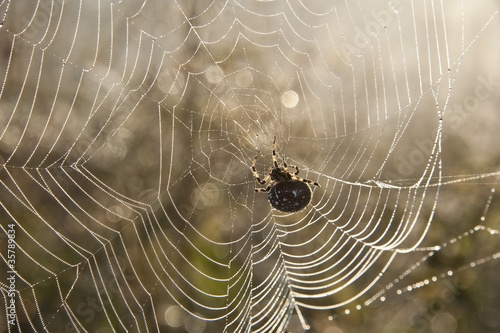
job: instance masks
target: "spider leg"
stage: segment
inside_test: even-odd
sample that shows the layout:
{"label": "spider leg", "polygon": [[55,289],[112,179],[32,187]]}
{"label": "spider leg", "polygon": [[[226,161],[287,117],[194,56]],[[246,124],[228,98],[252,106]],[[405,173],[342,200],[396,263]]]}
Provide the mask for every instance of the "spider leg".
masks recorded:
{"label": "spider leg", "polygon": [[295,176],[299,174],[299,168],[297,166],[293,165],[289,165],[286,163],[284,157],[283,159],[283,164],[286,171],[288,171],[288,167],[296,169],[295,173],[294,174]]}
{"label": "spider leg", "polygon": [[266,188],[257,188],[253,189],[256,190],[254,191],[259,193],[262,192],[268,192],[271,188],[271,186],[267,186]]}
{"label": "spider leg", "polygon": [[[269,191],[273,186],[275,182],[272,180],[271,180],[266,188],[255,188],[254,191],[259,193],[264,192],[269,192]],[[271,177],[269,176],[267,177],[266,178],[266,179]]]}
{"label": "spider leg", "polygon": [[279,167],[277,161],[276,148],[276,137],[275,135],[272,147],[272,155],[274,167],[277,169],[279,169]]}
{"label": "spider leg", "polygon": [[310,180],[306,179],[300,177],[292,176],[292,179],[298,180],[303,182],[306,183],[312,184],[316,186],[321,187],[317,182],[314,182]]}
{"label": "spider leg", "polygon": [[255,167],[256,162],[258,158],[260,155],[260,151],[258,151],[253,161],[251,168],[254,176],[259,184],[263,185],[267,183],[268,177],[268,176],[265,177],[263,181],[262,179],[261,181],[260,176]]}

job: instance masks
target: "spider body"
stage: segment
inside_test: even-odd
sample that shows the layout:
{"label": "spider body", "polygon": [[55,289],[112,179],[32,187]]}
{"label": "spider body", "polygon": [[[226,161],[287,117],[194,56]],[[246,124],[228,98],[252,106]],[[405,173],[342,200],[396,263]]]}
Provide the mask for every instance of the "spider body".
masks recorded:
{"label": "spider body", "polygon": [[311,199],[311,190],[307,184],[299,180],[292,180],[294,179],[276,183],[268,192],[268,199],[272,206],[276,209],[283,212],[296,212],[301,210],[307,206]]}
{"label": "spider body", "polygon": [[309,203],[312,196],[312,192],[307,183],[311,183],[319,187],[319,183],[298,177],[299,170],[297,166],[289,166],[295,169],[294,173],[289,172],[287,164],[283,158],[283,167],[278,164],[275,150],[276,140],[275,136],[273,143],[272,153],[273,161],[273,165],[269,170],[268,174],[262,181],[255,167],[256,161],[260,155],[260,151],[257,152],[251,167],[252,171],[257,182],[262,185],[268,184],[266,188],[256,188],[255,192],[268,192],[268,199],[272,206],[276,209],[283,212],[297,212],[305,208]]}

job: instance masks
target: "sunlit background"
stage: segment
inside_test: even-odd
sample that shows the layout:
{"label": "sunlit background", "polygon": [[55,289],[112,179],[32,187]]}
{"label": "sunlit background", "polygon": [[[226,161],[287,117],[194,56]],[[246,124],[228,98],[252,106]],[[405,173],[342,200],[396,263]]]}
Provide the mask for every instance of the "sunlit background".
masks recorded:
{"label": "sunlit background", "polygon": [[[500,326],[499,213],[500,113],[500,7],[497,2],[381,1],[334,2],[322,1],[123,1],[119,2],[31,1],[0,2],[0,221],[1,287],[4,306],[0,319],[0,331],[99,332],[306,332],[499,332]],[[256,168],[263,179],[270,171],[274,136],[278,162],[298,166],[299,176],[321,184],[313,187],[311,203],[302,211],[290,215],[272,209],[265,193],[255,193],[256,183],[250,167],[259,150]]]}

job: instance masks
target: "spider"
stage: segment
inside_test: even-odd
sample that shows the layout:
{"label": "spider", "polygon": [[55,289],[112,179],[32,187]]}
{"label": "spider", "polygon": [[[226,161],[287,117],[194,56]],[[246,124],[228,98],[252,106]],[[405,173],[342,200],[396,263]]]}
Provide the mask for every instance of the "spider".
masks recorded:
{"label": "spider", "polygon": [[[303,209],[309,204],[312,195],[310,187],[306,183],[312,184],[319,187],[319,184],[310,180],[298,177],[299,171],[299,167],[292,165],[288,166],[283,157],[283,166],[280,166],[277,161],[276,148],[276,137],[274,137],[272,148],[272,152],[273,166],[269,168],[269,174],[261,181],[259,174],[256,170],[255,165],[257,160],[260,155],[260,151],[258,151],[253,161],[251,168],[256,181],[261,185],[265,185],[267,182],[267,187],[263,188],[255,188],[255,192],[268,192],[268,199],[272,206],[276,209],[283,212],[297,212]],[[289,172],[287,168],[295,169],[294,173]]]}

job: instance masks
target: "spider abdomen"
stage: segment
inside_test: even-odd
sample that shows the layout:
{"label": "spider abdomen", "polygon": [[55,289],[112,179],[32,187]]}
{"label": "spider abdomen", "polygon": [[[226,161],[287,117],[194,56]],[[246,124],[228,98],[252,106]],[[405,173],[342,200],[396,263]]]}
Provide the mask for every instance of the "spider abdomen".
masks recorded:
{"label": "spider abdomen", "polygon": [[296,212],[301,210],[307,206],[311,199],[311,191],[308,185],[299,180],[288,180],[286,181],[278,182],[269,190],[268,199],[273,207],[278,210],[284,212]]}

